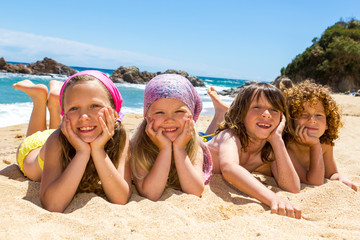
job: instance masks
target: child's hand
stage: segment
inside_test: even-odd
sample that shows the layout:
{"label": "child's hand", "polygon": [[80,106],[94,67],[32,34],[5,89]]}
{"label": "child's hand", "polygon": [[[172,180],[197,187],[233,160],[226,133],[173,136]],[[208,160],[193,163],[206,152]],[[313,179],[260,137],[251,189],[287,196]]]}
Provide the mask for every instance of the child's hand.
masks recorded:
{"label": "child's hand", "polygon": [[357,191],[357,186],[349,179],[344,176],[340,175],[342,174],[337,173],[333,174],[330,178],[330,180],[337,180],[348,186],[354,190]]}
{"label": "child's hand", "polygon": [[98,121],[102,129],[102,133],[92,142],[90,143],[91,149],[104,149],[105,145],[114,135],[115,122],[114,111],[111,107],[107,107],[101,109],[98,114]]}
{"label": "child's hand", "polygon": [[168,138],[163,134],[164,128],[161,128],[161,127],[156,131],[154,131],[153,126],[154,120],[153,120],[146,118],[147,124],[145,131],[147,135],[148,135],[150,139],[160,150],[170,145],[171,147],[171,142],[169,138]]}
{"label": "child's hand", "polygon": [[295,205],[290,202],[284,200],[279,197],[272,202],[271,203],[271,213],[294,218],[299,219],[301,218],[301,210]]}
{"label": "child's hand", "polygon": [[178,147],[186,149],[185,148],[187,144],[191,139],[193,137],[194,127],[194,122],[191,114],[187,117],[189,118],[185,120],[184,128],[180,135],[174,140],[173,145]]}
{"label": "child's hand", "polygon": [[66,113],[63,117],[62,123],[61,126],[61,130],[62,132],[70,143],[75,149],[77,151],[86,151],[90,152],[90,145],[82,140],[80,137],[75,134],[71,127],[70,120],[71,119],[68,119]]}
{"label": "child's hand", "polygon": [[271,143],[269,144],[272,144],[272,142],[282,140],[282,133],[285,127],[286,121],[285,115],[283,114],[282,114],[280,123],[279,124],[271,133],[268,138],[267,141]]}
{"label": "child's hand", "polygon": [[306,129],[305,125],[298,125],[296,128],[295,133],[297,137],[296,136],[296,140],[300,143],[311,147],[312,146],[320,142],[319,138],[309,135],[308,132],[307,127]]}

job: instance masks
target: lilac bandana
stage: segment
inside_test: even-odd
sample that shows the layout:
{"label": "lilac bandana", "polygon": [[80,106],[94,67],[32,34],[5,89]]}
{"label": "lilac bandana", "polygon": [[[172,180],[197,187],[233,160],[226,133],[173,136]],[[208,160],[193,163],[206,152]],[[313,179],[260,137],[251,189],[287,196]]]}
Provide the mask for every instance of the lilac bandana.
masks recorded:
{"label": "lilac bandana", "polygon": [[151,104],[156,101],[160,99],[167,98],[175,99],[185,103],[189,108],[193,115],[193,118],[196,123],[202,109],[202,103],[201,99],[199,95],[189,80],[184,77],[180,75],[174,74],[162,74],[153,78],[146,86],[144,96],[144,116],[145,116]]}
{"label": "lilac bandana", "polygon": [[[61,89],[60,94],[59,101],[60,99],[60,105],[62,108],[62,96],[66,85],[73,77],[81,75],[88,75],[94,77],[103,83],[110,93],[114,101],[115,105],[115,109],[119,116],[118,122],[119,121],[121,122],[124,116],[121,112],[120,112],[123,100],[121,95],[120,93],[114,84],[112,80],[103,73],[99,71],[93,70],[87,70],[85,71],[81,71],[71,76],[66,80]],[[63,109],[61,109],[61,115],[64,115]]]}

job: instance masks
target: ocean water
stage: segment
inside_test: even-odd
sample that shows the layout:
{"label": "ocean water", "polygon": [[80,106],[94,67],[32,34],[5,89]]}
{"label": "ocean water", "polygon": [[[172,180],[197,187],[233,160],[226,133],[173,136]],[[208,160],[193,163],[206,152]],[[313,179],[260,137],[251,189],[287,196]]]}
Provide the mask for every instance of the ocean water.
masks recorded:
{"label": "ocean water", "polygon": [[[12,84],[25,79],[28,79],[35,83],[40,83],[48,85],[49,81],[53,79],[61,81],[65,81],[67,77],[59,75],[31,75],[25,74],[3,73],[0,72],[0,127],[8,126],[26,123],[28,122],[31,114],[32,106],[32,101],[26,94],[21,91],[12,88]],[[135,113],[142,114],[143,106],[143,99],[145,84],[115,83],[123,98],[123,105],[122,110],[126,118],[126,113]],[[203,106],[202,115],[210,115],[214,113],[213,105],[210,98],[206,93],[209,86],[214,86],[217,91],[239,86],[245,83],[247,80],[207,77],[199,76],[204,82],[206,86],[204,87],[195,87],[201,97],[203,102]],[[229,104],[233,101],[233,98],[226,96],[221,96],[223,101]],[[110,76],[114,70],[105,69],[97,69]],[[73,68],[79,71],[89,69],[90,68],[74,67]]]}

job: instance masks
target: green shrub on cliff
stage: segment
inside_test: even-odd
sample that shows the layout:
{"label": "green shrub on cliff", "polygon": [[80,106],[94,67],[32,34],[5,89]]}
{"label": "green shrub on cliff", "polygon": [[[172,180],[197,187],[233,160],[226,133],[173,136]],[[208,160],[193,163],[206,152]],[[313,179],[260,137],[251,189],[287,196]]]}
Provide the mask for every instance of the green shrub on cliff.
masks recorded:
{"label": "green shrub on cliff", "polygon": [[298,55],[287,67],[281,69],[281,74],[290,77],[295,83],[300,82],[308,78],[314,79],[318,83],[330,86],[335,91],[343,92],[352,89],[360,89],[360,21],[353,19],[348,22],[340,21],[332,26],[328,27],[322,35],[320,39],[314,38],[312,46],[308,47],[303,53]]}

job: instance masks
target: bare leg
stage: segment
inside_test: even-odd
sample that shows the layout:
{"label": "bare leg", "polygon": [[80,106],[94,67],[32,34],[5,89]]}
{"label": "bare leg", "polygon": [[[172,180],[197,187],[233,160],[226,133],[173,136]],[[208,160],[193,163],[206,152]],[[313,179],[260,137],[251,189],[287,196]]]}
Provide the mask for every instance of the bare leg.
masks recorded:
{"label": "bare leg", "polygon": [[229,108],[229,106],[223,102],[221,100],[219,96],[216,92],[214,87],[210,87],[207,92],[211,98],[212,101],[214,106],[215,112],[214,116],[211,122],[206,131],[206,134],[210,134],[214,133],[217,129],[219,124],[223,121],[224,121],[225,114]]}
{"label": "bare leg", "polygon": [[51,80],[49,83],[49,93],[47,101],[47,105],[50,115],[50,121],[49,128],[52,129],[56,129],[60,126],[61,118],[61,109],[59,101],[60,91],[63,84],[63,82],[55,80]]}
{"label": "bare leg", "polygon": [[[24,92],[32,99],[33,103],[33,107],[29,122],[27,131],[26,136],[29,136],[38,131],[46,130],[46,106],[48,90],[46,86],[42,84],[35,84],[28,80],[24,80],[13,84],[13,88],[20,90]],[[41,170],[38,163],[37,158],[41,148],[37,148],[39,149],[35,149],[28,154],[24,160],[24,171],[28,178],[35,181],[39,181],[41,177]],[[17,151],[17,156],[20,147],[21,143]]]}
{"label": "bare leg", "polygon": [[38,147],[40,148],[35,149],[28,153],[24,160],[24,171],[26,175],[30,180],[35,181],[40,181],[41,179],[42,171],[39,165],[38,160],[38,156],[42,147]]}
{"label": "bare leg", "polygon": [[33,103],[33,107],[29,122],[27,131],[26,136],[29,136],[38,131],[46,130],[46,106],[48,90],[46,86],[42,84],[35,84],[28,80],[24,80],[13,84],[13,88],[20,90],[24,92],[32,99]]}

